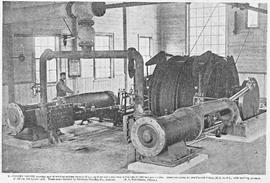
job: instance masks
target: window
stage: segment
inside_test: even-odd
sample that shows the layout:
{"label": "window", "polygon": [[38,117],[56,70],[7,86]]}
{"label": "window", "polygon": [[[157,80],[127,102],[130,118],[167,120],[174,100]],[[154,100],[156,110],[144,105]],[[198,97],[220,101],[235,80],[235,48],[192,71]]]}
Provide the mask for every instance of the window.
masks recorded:
{"label": "window", "polygon": [[[248,10],[247,13],[247,27],[250,28],[258,27],[258,12],[250,10]],[[258,5],[258,3],[249,3],[249,5],[253,7],[258,7],[256,8],[260,7]]]}
{"label": "window", "polygon": [[[68,59],[66,58],[61,58],[60,61],[60,73],[63,72],[65,72],[67,75],[68,77]],[[71,51],[72,49],[72,40],[70,39],[67,40],[67,42],[66,46],[64,46],[63,39],[63,37],[60,42],[61,48],[60,47],[61,51]]]}
{"label": "window", "polygon": [[[36,83],[40,83],[40,57],[42,53],[43,53],[45,49],[50,49],[56,51],[58,41],[59,42],[57,37],[34,37],[35,47],[34,46],[35,56],[36,75]],[[52,59],[52,60],[47,61],[47,82],[56,82],[57,80],[57,66],[56,59]]]}
{"label": "window", "polygon": [[155,66],[156,65],[149,66],[145,66],[145,64],[151,57],[151,37],[141,36],[139,36],[139,46],[138,50],[142,56],[144,61],[144,73],[145,77],[147,75],[151,75],[153,73]]}
{"label": "window", "polygon": [[[95,79],[106,78],[111,78],[112,76],[112,59],[106,58],[104,59],[94,59],[94,75]],[[113,36],[111,35],[96,35],[95,38],[95,49],[96,51],[101,50],[105,51],[106,50],[112,50],[113,44]]]}
{"label": "window", "polygon": [[225,12],[225,4],[205,3],[190,3],[190,25],[189,29],[190,33],[190,55],[199,55],[209,50],[221,56],[225,56],[225,19],[226,21]]}

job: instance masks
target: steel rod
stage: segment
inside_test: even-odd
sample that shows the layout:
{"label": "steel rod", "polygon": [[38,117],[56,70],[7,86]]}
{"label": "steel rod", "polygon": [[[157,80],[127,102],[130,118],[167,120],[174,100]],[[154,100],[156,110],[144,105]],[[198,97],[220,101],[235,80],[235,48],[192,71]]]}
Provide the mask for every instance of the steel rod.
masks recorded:
{"label": "steel rod", "polygon": [[249,88],[248,87],[244,87],[244,88],[232,96],[231,95],[230,100],[234,101],[240,97],[248,91],[249,91]]}

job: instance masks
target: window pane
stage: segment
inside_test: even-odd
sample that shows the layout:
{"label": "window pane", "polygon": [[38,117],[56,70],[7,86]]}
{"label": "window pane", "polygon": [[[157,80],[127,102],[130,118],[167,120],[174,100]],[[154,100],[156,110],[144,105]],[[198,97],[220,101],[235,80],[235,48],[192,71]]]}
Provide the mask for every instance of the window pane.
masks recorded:
{"label": "window pane", "polygon": [[[153,66],[150,70],[150,67],[147,68],[145,65],[145,64],[151,57],[151,49],[150,51],[151,47],[151,37],[139,37],[139,52],[142,54],[144,62],[144,75],[146,76],[148,74],[152,74],[153,70]],[[147,70],[148,68],[148,72],[147,74]]]}
{"label": "window pane", "polygon": [[95,59],[96,74],[96,78],[107,78],[111,77],[110,68],[110,59]]}
{"label": "window pane", "polygon": [[204,44],[206,45],[210,45],[211,43],[211,37],[209,36],[204,36]]}
{"label": "window pane", "polygon": [[110,36],[96,36],[95,39],[95,50],[110,50]]}
{"label": "window pane", "polygon": [[[197,28],[195,27],[191,27],[190,30],[190,36],[196,36],[197,34]],[[196,27],[196,24],[195,25]]]}
{"label": "window pane", "polygon": [[81,59],[81,72],[82,70],[81,75],[82,78],[86,78],[93,77],[93,71],[92,73],[93,69],[93,59]]}
{"label": "window pane", "polygon": [[115,63],[115,74],[117,75],[121,74],[124,74],[124,59],[114,59]]}
{"label": "window pane", "polygon": [[[111,76],[111,59],[95,59],[95,78],[110,78]],[[111,50],[112,46],[112,36],[110,35],[96,35],[95,40],[95,50]],[[86,69],[87,69],[87,71],[83,71],[87,76],[86,72],[90,72],[88,70],[89,65]],[[82,71],[83,70],[86,68],[82,67]]]}
{"label": "window pane", "polygon": [[206,35],[211,35],[212,31],[212,30],[211,26],[206,26],[204,29],[204,30],[203,34]]}
{"label": "window pane", "polygon": [[60,72],[66,72],[67,74],[68,68],[68,59],[64,58],[65,59],[62,58],[60,62]]}
{"label": "window pane", "polygon": [[[190,14],[195,13],[195,8],[197,13],[189,16],[192,17],[190,24],[190,48],[191,53],[196,55],[201,54],[209,50],[213,52],[219,52],[224,54],[225,50],[225,16],[226,10],[224,4],[208,3],[191,3],[190,8]],[[197,39],[198,39],[197,43],[194,45]],[[226,55],[221,55],[224,56]]]}
{"label": "window pane", "polygon": [[[248,10],[248,23],[247,21],[248,25],[246,26],[251,27],[258,27],[258,13],[256,11]],[[249,2],[250,6],[257,7],[258,7],[258,3],[250,3]]]}
{"label": "window pane", "polygon": [[[34,38],[35,46],[35,58],[40,58],[41,54],[47,49],[52,49],[50,50],[56,51],[56,45],[57,47],[56,40],[60,41],[55,37],[36,37]],[[56,59],[54,59],[47,62],[47,82],[56,82],[57,80],[57,68]],[[40,82],[39,73],[39,59],[36,59],[36,82],[38,83]]]}
{"label": "window pane", "polygon": [[192,47],[195,43],[197,38],[197,37],[192,36],[191,38],[190,36],[190,43]]}

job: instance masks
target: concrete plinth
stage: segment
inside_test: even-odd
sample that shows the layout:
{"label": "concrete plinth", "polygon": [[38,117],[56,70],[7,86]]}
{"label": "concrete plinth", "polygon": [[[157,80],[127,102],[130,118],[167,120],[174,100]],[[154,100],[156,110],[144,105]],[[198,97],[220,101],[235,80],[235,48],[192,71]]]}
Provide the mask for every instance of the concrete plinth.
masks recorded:
{"label": "concrete plinth", "polygon": [[48,146],[49,144],[47,137],[46,139],[45,139],[34,141],[30,141],[17,139],[12,136],[6,135],[3,134],[3,144],[16,147],[19,148],[27,149],[43,147],[44,146]]}
{"label": "concrete plinth", "polygon": [[226,135],[222,135],[222,136],[218,138],[213,135],[208,136],[209,138],[213,138],[217,139],[233,141],[244,142],[252,142],[260,137],[265,135],[266,133],[266,112],[265,112],[263,113],[262,113],[257,116],[251,118],[242,122],[243,123],[236,125],[231,126],[233,127],[228,128],[228,134]]}
{"label": "concrete plinth", "polygon": [[168,167],[151,164],[140,162],[138,162],[132,163],[128,165],[128,170],[140,173],[154,173],[173,174],[177,174],[182,173],[182,172],[195,166],[205,160],[208,159],[208,155],[204,154],[199,154],[199,155],[192,159],[177,166],[173,167]]}

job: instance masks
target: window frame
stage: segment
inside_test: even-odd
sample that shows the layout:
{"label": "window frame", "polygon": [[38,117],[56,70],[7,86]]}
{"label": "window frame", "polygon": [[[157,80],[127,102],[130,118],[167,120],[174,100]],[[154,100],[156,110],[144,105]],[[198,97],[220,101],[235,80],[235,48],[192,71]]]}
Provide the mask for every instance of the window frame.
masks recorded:
{"label": "window frame", "polygon": [[[69,78],[70,78],[69,75],[69,62],[68,58],[60,58],[58,62],[59,74],[62,72],[65,72],[66,73],[66,77]],[[72,51],[72,40],[66,40],[68,41],[67,44],[66,48],[63,44],[63,37],[59,37],[59,50],[62,51]]]}
{"label": "window frame", "polygon": [[[226,29],[227,21],[227,6],[225,5],[216,8],[215,11],[219,8],[224,8],[224,12],[220,11],[214,12],[207,25],[201,35],[200,39],[202,44],[199,44],[200,40],[197,40],[199,35],[201,31],[198,32],[198,29],[205,26],[205,22],[204,22],[202,26],[195,24],[197,25],[192,25],[191,23],[191,19],[195,19],[196,23],[198,18],[202,18],[204,19],[202,20],[207,21],[209,16],[204,15],[205,10],[206,9],[210,8],[206,6],[199,7],[200,11],[204,13],[203,14],[198,16],[198,15],[197,11],[198,7],[195,7],[196,11],[196,16],[191,16],[191,4],[188,4],[187,8],[188,16],[187,25],[186,23],[188,33],[186,34],[188,35],[187,42],[188,42],[187,51],[190,54],[197,55],[203,53],[199,53],[197,52],[201,52],[197,50],[198,45],[202,45],[202,48],[198,50],[205,50],[206,52],[205,47],[210,47],[210,50],[214,53],[219,54],[220,46],[224,44],[224,52],[220,53],[224,53],[224,56],[226,56],[227,50],[227,27]],[[218,24],[214,25],[210,23],[212,18],[218,19]],[[208,27],[211,30],[209,36],[207,33],[205,36],[205,31]],[[191,34],[191,28],[195,29],[197,33],[196,34],[196,35]],[[224,27],[224,33],[220,35],[220,27]],[[213,34],[213,28],[218,30],[218,34]],[[216,37],[218,41],[217,43],[212,43],[214,37]],[[210,40],[210,44],[205,44],[205,39],[209,39]],[[224,17],[224,21],[220,22],[220,17]],[[192,37],[195,42],[190,42]],[[212,47],[217,45],[219,46],[213,49]],[[193,45],[196,41],[198,41],[197,42],[195,46]],[[216,4],[214,2],[210,4]],[[220,40],[225,40],[221,42],[220,41]],[[199,2],[194,2],[195,4]],[[218,51],[213,51],[214,49]],[[224,36],[224,39],[221,38]],[[193,46],[193,50],[191,50]],[[216,17],[215,12],[217,15]]]}
{"label": "window frame", "polygon": [[[152,46],[153,48],[152,44],[153,40],[153,36],[151,35],[144,35],[138,34],[138,53],[139,51],[141,55],[142,54],[140,48],[140,41],[141,43],[140,39],[142,38],[150,40],[149,41],[149,55],[148,55],[151,59],[152,57]],[[149,74],[149,66],[146,66],[145,64],[146,62],[148,61],[144,60],[144,64],[145,67],[143,68],[146,68],[146,76],[150,75]],[[143,58],[145,55],[142,55]]]}
{"label": "window frame", "polygon": [[[100,80],[113,79],[115,77],[114,66],[114,60],[113,58],[109,58],[110,66],[110,76],[108,77],[97,77],[96,58],[93,58],[93,76],[94,80]],[[99,36],[101,37],[105,37],[105,36],[109,38],[109,50],[101,50],[103,51],[107,51],[114,50],[114,33],[97,32],[95,36],[95,38]],[[93,50],[95,51],[96,49],[96,40],[95,43]]]}
{"label": "window frame", "polygon": [[[40,80],[38,83],[37,80],[37,66],[36,68],[37,63],[35,62],[39,61],[40,63],[40,57],[38,58],[36,58],[36,41],[35,39],[39,37],[47,38],[52,37],[54,38],[54,47],[55,47],[53,51],[55,51],[59,50],[61,37],[58,35],[34,35],[33,38],[33,56],[34,64],[33,62],[34,72],[34,83],[37,83],[35,84],[40,85]],[[49,85],[56,84],[59,78],[58,76],[59,72],[58,63],[59,65],[59,59],[57,58],[55,58],[56,62],[56,80],[54,81],[49,81],[49,83],[47,78],[47,84]],[[47,71],[45,72],[48,72],[48,63],[47,66]],[[40,70],[38,68],[39,72],[40,74]],[[58,44],[57,42],[58,40]],[[48,78],[48,75],[47,76]]]}
{"label": "window frame", "polygon": [[[248,20],[249,22],[248,15],[249,11],[253,11],[252,10],[248,10],[248,8],[245,13],[246,20],[245,21],[245,25],[246,29],[259,29],[260,28],[259,17],[259,12],[256,12],[257,16],[257,26],[253,26],[255,27],[251,26],[253,27],[248,26]],[[260,8],[260,3],[257,2],[258,8]]]}

